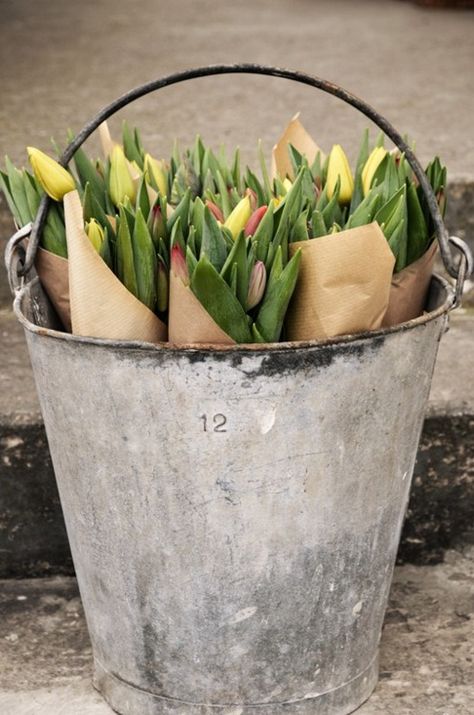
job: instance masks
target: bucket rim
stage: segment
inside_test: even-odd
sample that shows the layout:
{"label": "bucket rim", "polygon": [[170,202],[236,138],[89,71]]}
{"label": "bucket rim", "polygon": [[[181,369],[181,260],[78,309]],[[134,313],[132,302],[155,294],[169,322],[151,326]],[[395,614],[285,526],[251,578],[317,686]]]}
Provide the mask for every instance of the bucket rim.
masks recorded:
{"label": "bucket rim", "polygon": [[13,310],[18,320],[25,330],[38,336],[71,343],[129,350],[145,349],[149,351],[164,352],[184,355],[196,351],[207,353],[231,353],[242,352],[257,354],[281,351],[286,352],[298,349],[323,349],[332,346],[350,344],[356,342],[368,342],[393,334],[409,331],[425,325],[448,313],[455,306],[455,291],[448,281],[438,274],[433,274],[432,281],[437,282],[445,296],[444,302],[435,309],[409,321],[392,326],[375,330],[333,337],[323,340],[292,341],[269,343],[225,345],[209,344],[193,344],[177,346],[169,342],[152,343],[144,341],[131,341],[79,336],[34,324],[25,315],[22,309],[22,304],[30,290],[37,284],[41,285],[38,277],[34,278],[17,291],[13,304]]}

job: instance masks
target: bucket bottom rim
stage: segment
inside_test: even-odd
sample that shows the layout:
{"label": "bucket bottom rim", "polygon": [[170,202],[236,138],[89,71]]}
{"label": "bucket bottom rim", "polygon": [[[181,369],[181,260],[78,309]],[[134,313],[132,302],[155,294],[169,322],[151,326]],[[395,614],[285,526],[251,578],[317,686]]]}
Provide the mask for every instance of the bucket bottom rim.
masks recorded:
{"label": "bucket bottom rim", "polygon": [[239,703],[212,703],[194,702],[149,692],[126,681],[109,671],[94,656],[94,666],[93,685],[112,708],[120,715],[158,715],[162,713],[173,713],[185,715],[234,715],[238,712],[244,715],[255,713],[269,712],[276,715],[281,712],[287,715],[293,711],[303,715],[314,713],[314,705],[318,705],[318,715],[349,715],[359,708],[370,696],[377,685],[379,666],[379,652],[377,652],[367,667],[348,681],[332,689],[320,693],[310,694],[306,697],[277,702]]}

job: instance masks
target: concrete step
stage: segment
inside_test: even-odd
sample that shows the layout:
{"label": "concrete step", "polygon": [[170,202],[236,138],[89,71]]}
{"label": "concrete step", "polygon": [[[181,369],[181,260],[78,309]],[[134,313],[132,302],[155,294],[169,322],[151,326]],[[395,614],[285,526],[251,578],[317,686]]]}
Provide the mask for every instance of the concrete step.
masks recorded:
{"label": "concrete step", "polygon": [[[472,678],[474,627],[474,553],[472,549],[463,552],[449,551],[442,566],[422,567],[407,565],[396,568],[381,643],[380,681],[372,697],[357,711],[357,715],[470,715],[474,712],[474,683]],[[0,643],[0,712],[10,715],[112,715],[112,711],[91,685],[92,654],[76,582],[73,578],[56,577],[30,580],[11,580],[0,582]]]}
{"label": "concrete step", "polygon": [[[399,556],[400,562],[433,563],[442,559],[444,550],[460,541],[474,538],[474,383],[472,376],[474,345],[474,314],[471,309],[457,311],[451,318],[451,328],[442,340],[416,466],[411,496]],[[23,577],[49,574],[73,574],[73,569],[45,434],[22,330],[11,312],[0,310],[0,333],[3,347],[0,365],[0,443],[3,449],[0,466],[0,577]]]}

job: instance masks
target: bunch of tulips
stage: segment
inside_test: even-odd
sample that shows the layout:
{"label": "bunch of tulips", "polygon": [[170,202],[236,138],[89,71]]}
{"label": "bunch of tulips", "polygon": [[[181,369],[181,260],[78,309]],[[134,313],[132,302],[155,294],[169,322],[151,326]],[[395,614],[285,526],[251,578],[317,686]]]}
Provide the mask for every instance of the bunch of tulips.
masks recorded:
{"label": "bunch of tulips", "polygon": [[[377,221],[393,254],[396,274],[419,259],[426,252],[434,237],[434,229],[423,195],[403,154],[385,149],[382,136],[370,147],[368,130],[364,133],[354,173],[340,144],[334,146],[326,158],[319,152],[310,159],[289,143],[288,150],[292,171],[285,175],[269,176],[261,144],[258,150],[260,177],[248,167],[242,170],[238,148],[229,161],[223,149],[216,153],[197,137],[192,147],[181,153],[176,144],[168,161],[156,159],[144,149],[139,132],[124,122],[121,143],[113,141],[105,125],[101,127],[105,159],[91,160],[82,148],[75,153],[73,168],[65,169],[54,159],[35,148],[27,148],[32,170],[18,169],[6,158],[5,171],[0,172],[0,184],[18,227],[33,221],[44,192],[52,198],[41,238],[42,249],[67,259],[67,240],[62,200],[65,195],[76,190],[81,200],[85,232],[95,251],[131,293],[166,324],[170,307],[170,279],[178,279],[191,292],[216,324],[236,343],[276,342],[284,337],[285,315],[298,282],[302,242],[333,235]],[[445,208],[446,170],[436,157],[425,170],[443,213]]]}

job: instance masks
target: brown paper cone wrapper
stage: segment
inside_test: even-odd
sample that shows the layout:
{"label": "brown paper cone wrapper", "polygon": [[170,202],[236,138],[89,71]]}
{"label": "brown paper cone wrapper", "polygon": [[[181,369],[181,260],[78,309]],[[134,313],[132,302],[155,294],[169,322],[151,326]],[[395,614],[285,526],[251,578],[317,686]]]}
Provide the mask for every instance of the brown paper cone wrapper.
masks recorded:
{"label": "brown paper cone wrapper", "polygon": [[432,275],[438,245],[435,240],[422,257],[392,277],[389,304],[382,323],[383,327],[390,327],[413,319],[422,315]]}
{"label": "brown paper cone wrapper", "polygon": [[271,169],[272,179],[276,177],[284,178],[287,176],[294,179],[294,172],[288,150],[288,144],[292,144],[298,151],[306,157],[310,166],[314,161],[319,150],[324,158],[324,154],[305,129],[299,119],[299,112],[291,120],[277,143],[273,148],[272,153],[272,164]]}
{"label": "brown paper cone wrapper", "polygon": [[287,337],[292,341],[325,339],[341,335],[352,334],[380,328],[388,306],[391,280],[395,259],[378,224],[374,223],[323,237],[291,244],[290,251],[293,255],[298,248],[302,249],[300,273],[287,318]]}
{"label": "brown paper cone wrapper", "polygon": [[69,291],[68,260],[38,246],[35,262],[35,267],[40,280],[66,331],[71,333],[71,317]]}
{"label": "brown paper cone wrapper", "polygon": [[82,207],[76,190],[65,195],[64,202],[68,255],[72,332],[77,335],[118,340],[136,340],[156,343],[166,340],[166,326],[158,317],[128,291],[93,248],[84,230]]}
{"label": "brown paper cone wrapper", "polygon": [[200,303],[189,287],[184,285],[181,279],[170,272],[169,332],[169,342],[176,345],[208,344],[227,345],[236,345],[235,341],[222,330]]}

